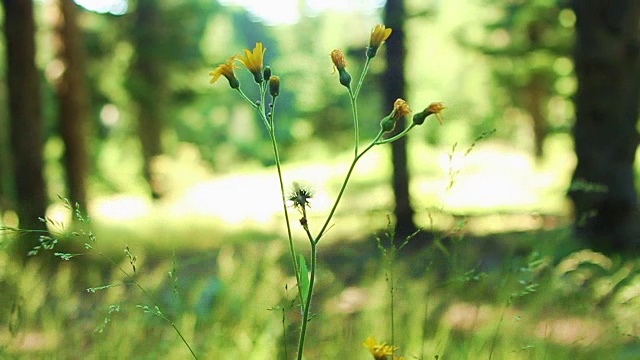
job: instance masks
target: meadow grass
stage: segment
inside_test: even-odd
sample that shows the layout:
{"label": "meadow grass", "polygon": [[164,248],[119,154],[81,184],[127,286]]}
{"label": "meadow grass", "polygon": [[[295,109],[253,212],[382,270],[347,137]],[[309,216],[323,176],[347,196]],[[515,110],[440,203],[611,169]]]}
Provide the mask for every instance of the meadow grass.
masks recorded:
{"label": "meadow grass", "polygon": [[[448,254],[436,246],[420,250],[399,249],[393,263],[395,284],[394,307],[395,325],[394,344],[406,358],[432,359],[437,355],[441,358],[547,359],[576,358],[631,359],[637,352],[638,299],[637,260],[607,258],[594,252],[578,252],[567,228],[555,230],[476,237],[472,235],[441,237]],[[191,343],[199,357],[251,359],[283,358],[283,341],[294,349],[296,342],[295,329],[289,321],[300,313],[292,305],[295,280],[286,275],[287,248],[280,240],[263,240],[225,245],[204,255],[185,251],[174,259],[171,252],[138,255],[136,278],[155,297]],[[19,273],[11,271],[10,260],[3,253],[3,286],[13,286],[20,297],[18,315],[11,305],[3,308],[2,357],[28,358],[41,357],[73,358],[77,357],[184,358],[190,355],[173,330],[159,318],[141,308],[149,301],[129,284],[88,294],[85,285],[114,284],[124,279],[119,271],[91,260],[63,262],[45,283],[35,263]],[[391,341],[389,305],[388,273],[374,237],[342,242],[341,249],[328,249],[318,262],[325,275],[318,280],[315,302],[317,311],[312,316],[305,358],[364,359],[370,356],[361,343],[368,335]],[[12,335],[8,325],[18,317],[20,323]],[[120,256],[120,266],[130,266],[127,256]],[[282,314],[286,315],[284,329],[290,334],[284,339]]]}

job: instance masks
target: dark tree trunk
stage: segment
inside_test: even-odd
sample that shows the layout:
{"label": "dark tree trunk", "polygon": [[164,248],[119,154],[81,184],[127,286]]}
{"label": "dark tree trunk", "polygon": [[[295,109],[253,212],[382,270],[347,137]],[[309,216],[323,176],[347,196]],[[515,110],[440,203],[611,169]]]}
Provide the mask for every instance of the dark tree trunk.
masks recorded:
{"label": "dark tree trunk", "polygon": [[141,142],[144,164],[143,172],[151,191],[151,195],[155,198],[161,197],[161,192],[152,170],[152,160],[163,152],[161,139],[164,120],[163,119],[166,88],[164,79],[167,75],[163,71],[158,52],[163,48],[162,39],[163,29],[169,25],[163,24],[157,1],[138,1],[136,10],[134,14],[132,38],[136,53],[133,63],[129,83],[129,91],[138,108],[138,134]]}
{"label": "dark tree trunk", "polygon": [[77,203],[83,206],[87,206],[86,185],[86,179],[88,168],[88,156],[86,143],[88,119],[88,106],[87,89],[85,81],[84,47],[76,20],[78,9],[73,0],[58,0],[58,17],[55,25],[57,34],[56,49],[58,58],[64,65],[64,71],[56,83],[56,90],[59,103],[59,115],[60,133],[65,146],[64,159],[64,165],[66,173],[68,196],[72,203]]}
{"label": "dark tree trunk", "polygon": [[[39,77],[35,62],[35,26],[33,12],[33,4],[31,0],[3,0],[4,14],[4,30],[6,39],[7,83],[9,102],[9,114],[10,142],[12,155],[16,205],[21,228],[34,230],[45,229],[44,224],[37,219],[45,215],[47,200],[43,170],[43,136]],[[38,244],[38,236],[34,233],[19,236],[15,249],[18,255],[24,259],[28,251]]]}
{"label": "dark tree trunk", "polygon": [[525,109],[529,112],[532,120],[532,125],[534,137],[534,149],[536,158],[541,159],[544,154],[544,142],[547,135],[548,129],[545,112],[545,109],[548,97],[547,87],[545,75],[540,73],[533,73],[530,80],[524,87],[522,96]]}
{"label": "dark tree trunk", "polygon": [[640,2],[636,0],[622,0],[614,2],[603,0],[582,1],[576,0],[571,4],[576,14],[576,41],[574,55],[578,84],[576,98],[576,121],[573,131],[578,162],[573,177],[574,184],[569,191],[575,205],[577,231],[595,248],[617,251],[637,247],[640,243],[640,220],[634,178],[633,165],[639,138],[636,126],[638,115],[640,91]]}
{"label": "dark tree trunk", "polygon": [[[390,108],[397,98],[406,99],[405,87],[406,83],[404,74],[406,51],[405,47],[404,22],[406,15],[404,0],[388,0],[385,6],[384,25],[393,29],[393,33],[386,44],[386,57],[387,69],[383,76],[384,101],[385,107]],[[411,206],[409,191],[409,176],[407,160],[406,137],[392,143],[393,185],[395,200],[395,208],[394,213],[396,221],[396,233],[401,238],[414,232],[416,228],[413,219],[414,212]],[[405,118],[397,122],[394,135],[405,127]]]}

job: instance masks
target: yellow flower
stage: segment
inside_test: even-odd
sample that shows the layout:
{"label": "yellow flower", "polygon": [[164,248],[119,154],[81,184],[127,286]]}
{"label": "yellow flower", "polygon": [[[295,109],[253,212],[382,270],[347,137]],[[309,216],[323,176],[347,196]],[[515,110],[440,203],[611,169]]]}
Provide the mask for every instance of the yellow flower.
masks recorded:
{"label": "yellow flower", "polygon": [[236,56],[235,55],[224,62],[226,63],[221,64],[208,74],[211,75],[210,84],[213,84],[222,76],[226,77],[230,84],[231,88],[237,89],[239,86],[239,82],[234,73],[234,68],[238,68],[237,67],[234,62]]}
{"label": "yellow flower", "polygon": [[398,120],[411,113],[411,109],[406,101],[400,98],[398,98],[394,103],[394,109],[393,107],[392,117],[396,120]]}
{"label": "yellow flower", "polygon": [[369,45],[367,49],[367,57],[372,58],[376,55],[377,51],[381,44],[387,40],[392,32],[392,28],[386,28],[385,25],[379,24],[373,28],[370,36]]}
{"label": "yellow flower", "polygon": [[371,336],[364,341],[363,345],[370,351],[373,356],[375,360],[384,360],[388,356],[393,355],[393,353],[397,348],[391,345],[387,345],[386,343],[378,343],[375,337]]}
{"label": "yellow flower", "polygon": [[239,60],[254,76],[256,83],[261,83],[263,79],[263,75],[262,73],[264,58],[264,54],[266,50],[261,42],[257,42],[255,48],[251,51],[247,49],[244,49],[244,56],[240,55],[238,57]]}

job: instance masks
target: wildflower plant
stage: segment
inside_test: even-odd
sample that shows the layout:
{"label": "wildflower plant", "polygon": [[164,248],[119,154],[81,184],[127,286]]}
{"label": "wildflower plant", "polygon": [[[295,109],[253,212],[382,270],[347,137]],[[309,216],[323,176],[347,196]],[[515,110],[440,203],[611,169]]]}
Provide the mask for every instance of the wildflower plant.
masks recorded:
{"label": "wildflower plant", "polygon": [[[276,100],[280,93],[281,78],[272,74],[272,69],[264,64],[266,49],[261,42],[257,42],[253,50],[243,49],[243,55],[235,55],[209,73],[211,77],[210,83],[215,83],[222,75],[228,80],[230,85],[258,114],[270,137],[278,177],[292,266],[297,282],[297,291],[301,314],[300,332],[297,351],[297,359],[302,359],[315,281],[317,276],[317,266],[318,244],[326,233],[357,163],[373,147],[393,142],[407,135],[414,127],[422,124],[428,116],[433,115],[441,122],[441,112],[444,108],[443,104],[438,102],[430,104],[422,111],[414,115],[413,120],[407,127],[394,136],[384,137],[394,129],[397,121],[411,113],[408,103],[403,99],[397,99],[388,115],[380,120],[380,131],[365,147],[360,147],[360,135],[357,99],[370,65],[380,47],[391,35],[393,29],[377,24],[373,29],[365,53],[366,61],[354,89],[343,50],[335,49],[329,54],[340,84],[346,88],[350,99],[353,120],[354,142],[353,158],[344,178],[340,189],[327,216],[321,224],[317,224],[318,230],[313,231],[307,214],[313,194],[308,188],[297,183],[293,183],[293,189],[289,194],[285,190],[285,185],[275,127]],[[303,254],[298,254],[294,245],[290,219],[290,210],[291,206],[300,213],[299,222],[309,242],[310,250],[310,262],[308,267]],[[246,95],[234,72],[239,67],[238,63],[252,74],[258,91],[258,99],[252,99]],[[373,345],[374,340],[367,347],[378,355],[386,354],[394,348],[389,346],[378,348]]]}

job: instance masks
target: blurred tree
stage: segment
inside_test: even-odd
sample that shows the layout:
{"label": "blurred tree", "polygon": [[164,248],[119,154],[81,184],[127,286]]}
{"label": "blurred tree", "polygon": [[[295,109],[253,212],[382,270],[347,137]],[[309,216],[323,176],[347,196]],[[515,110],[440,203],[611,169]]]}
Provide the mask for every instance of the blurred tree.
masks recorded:
{"label": "blurred tree", "polygon": [[[393,36],[386,42],[386,60],[387,68],[383,76],[383,102],[389,110],[397,98],[406,99],[405,58],[406,58],[404,23],[406,15],[404,0],[387,0],[384,9],[384,24],[393,29]],[[413,218],[414,212],[411,206],[409,191],[409,175],[407,159],[406,137],[392,143],[393,185],[395,200],[394,214],[396,219],[396,232],[401,239],[414,232],[416,228]],[[406,125],[405,119],[400,119],[396,125],[393,135],[401,131]]]}
{"label": "blurred tree", "polygon": [[548,114],[547,109],[549,100],[554,96],[568,97],[573,94],[557,91],[556,84],[560,78],[571,75],[564,72],[558,72],[554,67],[559,58],[569,58],[573,31],[568,22],[558,21],[566,4],[564,0],[535,0],[531,1],[501,0],[486,4],[496,8],[502,16],[485,24],[482,40],[470,40],[478,37],[476,33],[458,36],[459,43],[477,50],[493,59],[490,63],[492,75],[498,86],[493,91],[497,93],[492,97],[495,109],[501,109],[500,116],[505,108],[512,107],[522,109],[530,116],[534,139],[534,150],[537,157],[542,157],[544,141],[549,131]]}
{"label": "blurred tree", "polygon": [[152,171],[152,160],[163,153],[162,140],[162,135],[165,119],[168,92],[166,83],[167,71],[163,62],[162,50],[166,50],[165,35],[168,31],[176,28],[165,23],[159,6],[159,1],[148,1],[142,0],[137,2],[135,10],[132,15],[132,28],[130,32],[131,41],[135,49],[135,53],[131,67],[129,80],[127,86],[132,99],[137,106],[138,134],[142,148],[143,164],[143,174],[149,184],[152,198],[161,198],[161,192]]}
{"label": "blurred tree", "polygon": [[78,6],[71,0],[58,0],[57,5],[58,11],[55,23],[56,39],[55,43],[57,59],[62,67],[62,72],[55,82],[55,87],[59,105],[59,130],[65,147],[64,158],[68,196],[72,203],[78,203],[85,207],[87,203],[86,188],[86,179],[88,168],[88,157],[86,141],[89,110],[87,88],[85,82],[85,52],[80,30],[77,24]]}
{"label": "blurred tree", "polygon": [[[7,83],[9,102],[9,121],[11,148],[14,174],[16,207],[22,229],[45,229],[44,224],[37,219],[44,216],[47,204],[43,171],[43,137],[39,75],[35,63],[35,25],[33,11],[33,2],[29,0],[3,0],[4,14],[4,31],[6,39]],[[19,255],[24,258],[29,250],[38,244],[38,234],[30,233],[20,238],[15,248]]]}
{"label": "blurred tree", "polygon": [[574,53],[578,83],[576,98],[576,121],[573,131],[578,162],[574,175],[570,195],[575,205],[577,230],[593,247],[617,250],[636,248],[640,245],[640,218],[635,187],[633,166],[639,139],[636,126],[639,114],[640,78],[640,3],[636,0],[621,0],[614,3],[604,0],[583,1],[575,0],[571,4],[576,16],[576,41]]}

